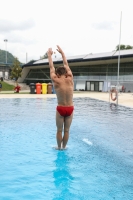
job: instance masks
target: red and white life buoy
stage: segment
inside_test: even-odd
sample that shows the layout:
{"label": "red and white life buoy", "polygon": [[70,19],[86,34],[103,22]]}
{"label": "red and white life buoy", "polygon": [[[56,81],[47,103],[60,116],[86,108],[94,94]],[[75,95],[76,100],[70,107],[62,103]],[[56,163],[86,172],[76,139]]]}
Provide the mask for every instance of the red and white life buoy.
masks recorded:
{"label": "red and white life buoy", "polygon": [[[112,100],[112,101],[116,101],[117,99],[117,90],[111,90],[111,92],[110,96]],[[113,94],[114,92],[115,96]]]}

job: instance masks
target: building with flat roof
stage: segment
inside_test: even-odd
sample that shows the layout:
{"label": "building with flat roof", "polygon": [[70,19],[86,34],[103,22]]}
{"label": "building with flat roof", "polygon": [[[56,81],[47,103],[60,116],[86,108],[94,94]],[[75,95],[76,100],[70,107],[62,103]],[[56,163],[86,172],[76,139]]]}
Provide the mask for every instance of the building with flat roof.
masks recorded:
{"label": "building with flat roof", "polygon": [[[68,62],[71,69],[73,73],[74,79],[74,90],[98,91],[108,91],[111,85],[117,85],[118,75],[118,63],[119,51],[114,51],[110,52],[103,53],[91,54],[93,53],[76,56],[67,57]],[[27,84],[40,82],[41,83],[47,83],[51,82],[49,66],[48,59],[43,59],[41,60],[33,61],[26,64],[22,66],[23,70],[22,71],[22,77],[17,81],[21,82],[25,82]],[[124,85],[125,89],[126,87],[126,92],[133,92],[133,49],[129,49],[131,50],[121,50],[120,53],[119,76],[119,81],[118,81],[120,86]],[[53,60],[55,68],[62,65],[63,63],[62,58],[53,58]]]}

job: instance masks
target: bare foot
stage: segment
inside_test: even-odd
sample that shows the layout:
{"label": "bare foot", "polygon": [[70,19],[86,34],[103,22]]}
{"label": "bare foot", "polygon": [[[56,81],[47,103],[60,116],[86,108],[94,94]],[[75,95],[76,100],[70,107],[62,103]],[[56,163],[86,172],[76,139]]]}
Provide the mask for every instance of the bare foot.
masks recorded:
{"label": "bare foot", "polygon": [[61,150],[59,151],[67,150],[67,147],[63,148],[64,147],[60,148],[56,146],[57,147],[52,147],[56,150]]}
{"label": "bare foot", "polygon": [[56,150],[62,150],[62,148],[56,147],[52,147]]}
{"label": "bare foot", "polygon": [[67,150],[67,147],[63,148],[62,146],[62,150]]}

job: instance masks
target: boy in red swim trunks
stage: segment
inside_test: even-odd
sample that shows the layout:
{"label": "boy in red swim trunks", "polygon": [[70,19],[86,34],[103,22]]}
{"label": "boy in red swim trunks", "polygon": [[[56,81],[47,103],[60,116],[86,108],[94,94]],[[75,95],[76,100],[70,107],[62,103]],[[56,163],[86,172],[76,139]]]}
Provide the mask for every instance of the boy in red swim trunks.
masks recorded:
{"label": "boy in red swim trunks", "polygon": [[[73,103],[73,90],[74,86],[73,81],[73,77],[71,69],[70,69],[66,58],[64,53],[62,49],[57,45],[57,51],[62,55],[63,63],[64,66],[61,66],[55,69],[53,64],[52,57],[53,52],[51,48],[48,49],[47,53],[49,62],[50,72],[50,76],[53,82],[55,91],[57,96],[58,103],[56,111],[56,120],[57,132],[56,136],[57,142],[58,147],[57,148],[58,150],[65,149],[69,138],[69,131],[73,116],[73,112],[74,108]],[[64,128],[64,134],[62,137],[62,132]]]}

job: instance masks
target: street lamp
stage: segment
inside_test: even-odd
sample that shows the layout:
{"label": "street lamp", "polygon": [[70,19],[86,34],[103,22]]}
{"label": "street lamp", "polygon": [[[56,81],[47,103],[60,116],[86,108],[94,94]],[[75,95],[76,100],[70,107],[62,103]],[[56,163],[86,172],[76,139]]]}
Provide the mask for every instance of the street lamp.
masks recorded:
{"label": "street lamp", "polygon": [[6,56],[6,65],[7,63],[7,44],[8,40],[6,39],[4,39],[5,44]]}

